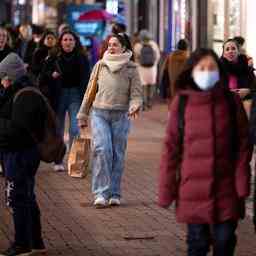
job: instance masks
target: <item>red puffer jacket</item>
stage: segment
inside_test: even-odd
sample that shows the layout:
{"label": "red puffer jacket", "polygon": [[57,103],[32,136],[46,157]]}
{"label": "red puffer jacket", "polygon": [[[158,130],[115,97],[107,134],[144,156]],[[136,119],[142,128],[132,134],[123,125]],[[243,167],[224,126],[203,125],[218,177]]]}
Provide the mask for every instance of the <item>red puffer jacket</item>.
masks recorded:
{"label": "red puffer jacket", "polygon": [[[176,212],[178,221],[188,223],[216,223],[228,220],[238,220],[241,216],[241,202],[243,206],[245,198],[249,196],[250,190],[250,162],[252,155],[252,148],[249,142],[248,120],[239,98],[235,97],[236,106],[237,132],[237,149],[238,151],[236,161],[232,159],[231,146],[232,146],[230,133],[232,128],[231,123],[230,106],[225,92],[221,87],[217,87],[210,91],[205,92],[190,90],[181,91],[174,99],[171,106],[164,147],[160,168],[159,193],[159,205],[166,208],[176,200]],[[184,117],[185,122],[184,133],[183,158],[181,165],[181,177],[180,182],[177,181],[176,174],[177,167],[179,164],[177,153],[177,149],[179,144],[178,118],[178,111],[179,95],[187,95],[187,102]]]}

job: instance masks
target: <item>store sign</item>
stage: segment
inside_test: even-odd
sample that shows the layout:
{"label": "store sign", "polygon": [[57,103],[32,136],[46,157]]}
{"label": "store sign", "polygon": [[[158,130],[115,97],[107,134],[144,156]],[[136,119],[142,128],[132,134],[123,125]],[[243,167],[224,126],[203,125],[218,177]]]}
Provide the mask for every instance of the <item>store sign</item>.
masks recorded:
{"label": "store sign", "polygon": [[114,15],[117,15],[118,13],[118,0],[107,0],[106,3],[106,11]]}

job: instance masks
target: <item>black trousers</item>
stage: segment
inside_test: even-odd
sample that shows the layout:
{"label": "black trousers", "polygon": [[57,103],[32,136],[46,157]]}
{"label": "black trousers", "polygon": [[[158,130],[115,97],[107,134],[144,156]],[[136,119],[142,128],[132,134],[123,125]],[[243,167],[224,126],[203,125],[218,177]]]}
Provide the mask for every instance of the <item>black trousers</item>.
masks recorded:
{"label": "black trousers", "polygon": [[1,153],[1,157],[3,162],[6,178],[6,201],[8,206],[12,208],[13,219],[15,232],[15,236],[14,241],[15,245],[27,248],[35,248],[42,242],[41,229],[40,210],[36,200],[36,197],[34,192],[35,182],[35,176],[40,163],[40,159],[39,154],[36,148],[31,148],[19,152],[5,153]]}

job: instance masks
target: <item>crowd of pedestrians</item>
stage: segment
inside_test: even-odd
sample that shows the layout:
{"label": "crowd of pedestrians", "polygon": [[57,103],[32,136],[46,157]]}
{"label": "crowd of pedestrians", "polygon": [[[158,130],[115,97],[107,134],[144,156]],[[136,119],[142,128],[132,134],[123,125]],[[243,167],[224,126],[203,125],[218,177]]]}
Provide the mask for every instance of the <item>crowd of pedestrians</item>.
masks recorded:
{"label": "crowd of pedestrians", "polygon": [[[150,110],[153,104],[153,98],[157,90],[159,64],[161,57],[159,47],[147,30],[139,31],[130,41],[124,26],[113,25],[112,32],[103,42],[98,55],[100,59],[93,66],[78,36],[65,24],[58,29],[58,35],[51,31],[41,28],[34,29],[29,25],[20,25],[18,36],[11,38],[9,29],[0,26],[0,159],[6,182],[6,203],[12,210],[15,233],[14,242],[2,255],[8,256],[23,255],[46,251],[41,231],[40,211],[34,191],[36,174],[41,158],[38,145],[45,137],[44,125],[49,105],[59,121],[58,134],[64,141],[65,119],[68,113],[69,138],[67,150],[71,149],[72,141],[90,124],[92,137],[92,189],[95,207],[119,206],[122,201],[121,183],[124,170],[125,155],[131,119],[137,118],[140,112]],[[189,49],[189,42],[183,39],[178,42],[177,49],[167,56],[162,67],[162,75],[169,107],[168,121],[159,177],[158,204],[167,209],[174,201],[176,205],[177,221],[187,224],[188,256],[207,256],[211,245],[215,256],[235,256],[236,238],[236,230],[240,219],[245,218],[245,200],[250,195],[251,161],[256,132],[256,100],[255,93],[256,83],[252,59],[242,49],[243,39],[239,37],[227,40],[223,45],[223,51],[220,57],[211,49],[198,49],[191,53]],[[65,171],[65,163],[63,158],[54,160],[53,167],[55,171]],[[93,88],[96,91],[91,106],[88,99]],[[33,88],[25,94],[20,92],[26,87]]]}

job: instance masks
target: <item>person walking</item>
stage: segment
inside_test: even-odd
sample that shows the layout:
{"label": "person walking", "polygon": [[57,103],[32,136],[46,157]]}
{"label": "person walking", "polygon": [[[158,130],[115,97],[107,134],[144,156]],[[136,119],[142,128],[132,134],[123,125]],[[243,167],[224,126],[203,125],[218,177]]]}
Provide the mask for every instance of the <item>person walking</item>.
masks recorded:
{"label": "person walking", "polygon": [[5,27],[0,27],[0,63],[9,53],[13,52],[12,51],[9,45],[8,44],[8,33],[7,29],[3,28]]}
{"label": "person walking", "polygon": [[49,55],[50,50],[51,50],[56,46],[57,40],[56,36],[55,35],[52,31],[48,30],[43,35],[38,44],[38,46],[34,52],[33,55],[32,60],[31,71],[37,79],[40,73],[43,68],[44,63],[46,59]]}
{"label": "person walking", "polygon": [[251,111],[251,104],[252,92],[255,91],[256,85],[255,80],[255,76],[252,67],[248,66],[247,56],[239,54],[239,48],[236,41],[233,39],[228,39],[223,46],[223,53],[221,59],[222,64],[226,72],[228,81],[228,88],[236,93],[242,98],[248,117]]}
{"label": "person walking", "polygon": [[22,59],[26,64],[27,68],[30,68],[31,66],[32,57],[35,49],[36,49],[37,45],[34,41],[32,37],[32,27],[28,24],[24,24],[19,27],[19,35],[15,43],[14,44],[14,50]]}
{"label": "person walking", "polygon": [[[90,85],[95,77],[99,67],[98,79],[97,77],[98,89],[91,113],[91,127],[93,144],[92,175],[92,190],[95,197],[94,205],[97,207],[106,207],[108,204],[112,206],[116,205],[120,205],[121,193],[121,180],[124,169],[124,162],[128,135],[130,124],[129,118],[135,118],[139,112],[142,102],[142,89],[136,64],[131,60],[132,56],[132,51],[128,36],[119,34],[114,34],[109,38],[108,47],[102,59],[95,66],[92,72],[90,81],[88,86],[87,93],[90,89]],[[86,98],[87,100],[87,96],[85,93],[83,103],[77,116],[80,128],[87,126],[88,115]]]}
{"label": "person walking", "polygon": [[163,72],[167,72],[168,76],[169,86],[168,84],[169,89],[169,93],[170,99],[172,99],[176,93],[175,82],[178,76],[181,72],[189,56],[188,45],[187,41],[185,39],[181,39],[178,43],[177,46],[177,50],[174,51],[168,55],[163,66]]}
{"label": "person walking", "polygon": [[210,249],[210,245],[213,245],[213,256],[235,256],[236,236],[236,230],[239,220],[245,216],[245,199],[250,195],[250,162],[252,155],[252,149],[249,139],[249,131],[248,120],[239,97],[227,89],[225,74],[218,57],[214,51],[209,49],[198,49],[191,55],[176,82],[177,94],[171,103],[166,135],[160,168],[159,185],[159,197],[158,202],[161,207],[168,208],[175,200],[177,221],[187,224],[187,241],[188,247],[187,256],[206,256]]}
{"label": "person walking", "polygon": [[[65,30],[59,38],[57,45],[57,53],[48,58],[43,69],[43,74],[41,74],[41,78],[45,81],[49,81],[49,86],[55,89],[52,90],[53,94],[56,98],[52,100],[52,104],[56,106],[56,111],[60,124],[61,133],[64,138],[65,119],[67,112],[69,116],[69,149],[71,146],[74,138],[79,135],[79,130],[76,117],[80,107],[90,74],[90,65],[87,57],[84,53],[82,46],[78,37],[74,32]],[[55,163],[54,168],[55,171],[61,171],[65,170],[63,163]]]}
{"label": "person walking", "polygon": [[28,79],[25,65],[16,53],[10,53],[0,64],[0,78],[4,91],[0,98],[0,157],[5,171],[6,183],[6,200],[7,204],[12,210],[12,216],[14,224],[14,241],[8,249],[0,253],[1,255],[6,256],[28,255],[33,252],[34,253],[45,252],[45,246],[43,241],[41,229],[40,210],[36,198],[34,190],[35,184],[35,178],[40,162],[40,156],[35,141],[31,134],[35,134],[39,142],[43,137],[43,126],[47,111],[45,103],[39,94],[33,92],[22,94],[14,101],[15,95],[22,89],[28,86],[33,86]]}
{"label": "person walking", "polygon": [[160,58],[160,51],[158,46],[156,42],[152,40],[150,33],[146,30],[140,30],[140,42],[135,44],[134,47],[135,59],[138,64],[138,69],[143,87],[143,110],[150,109],[152,108],[152,100],[155,92],[157,80],[157,73],[158,65]]}

